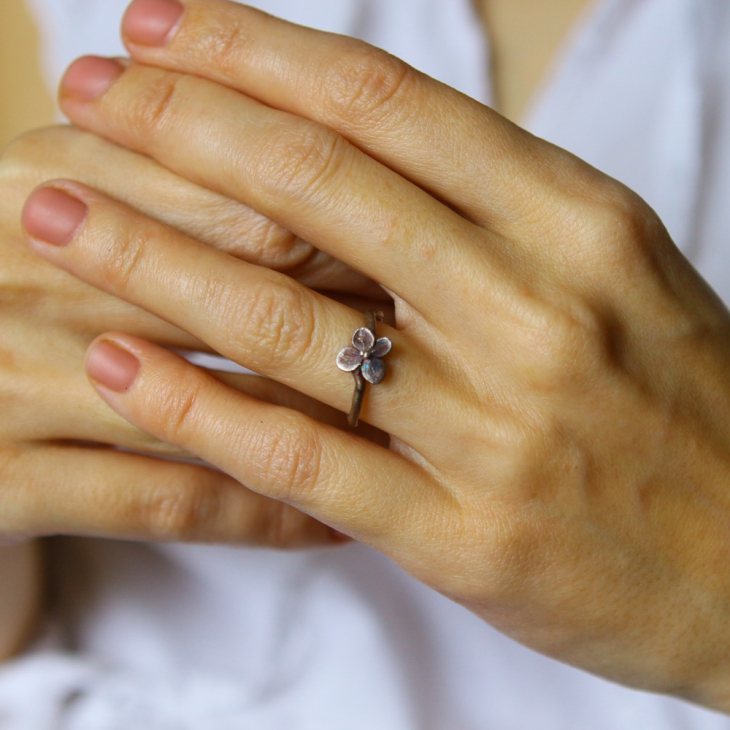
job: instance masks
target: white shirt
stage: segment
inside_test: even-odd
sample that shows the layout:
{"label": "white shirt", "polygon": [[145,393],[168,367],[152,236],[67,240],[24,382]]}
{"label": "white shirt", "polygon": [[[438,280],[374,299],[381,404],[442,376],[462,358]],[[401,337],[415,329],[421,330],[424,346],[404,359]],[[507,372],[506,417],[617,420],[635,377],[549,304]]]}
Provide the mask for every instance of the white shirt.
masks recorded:
{"label": "white shirt", "polygon": [[[0,671],[0,727],[15,730],[214,730],[534,730],[717,730],[730,727],[730,718],[673,699],[627,689],[536,654],[506,638],[462,608],[416,582],[383,556],[361,545],[291,554],[217,546],[140,544],[108,540],[65,539],[55,556],[60,608],[54,634]],[[677,244],[726,302],[730,302],[730,121],[730,2],[726,0],[594,0],[565,43],[523,124],[529,131],[569,150],[633,188],[656,209]],[[259,0],[252,4],[296,22],[362,37],[487,104],[492,100],[488,45],[468,0]],[[49,83],[54,87],[65,65],[81,53],[123,54],[117,27],[127,0],[32,0],[43,27]]]}

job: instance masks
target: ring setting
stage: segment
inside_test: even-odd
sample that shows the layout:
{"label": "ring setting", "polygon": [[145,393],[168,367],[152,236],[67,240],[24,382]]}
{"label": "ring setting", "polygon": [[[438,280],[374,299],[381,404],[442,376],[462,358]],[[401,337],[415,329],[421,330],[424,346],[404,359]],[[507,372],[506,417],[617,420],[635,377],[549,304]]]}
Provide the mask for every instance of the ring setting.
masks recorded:
{"label": "ring setting", "polygon": [[382,313],[374,310],[369,310],[366,314],[366,326],[357,329],[352,338],[352,346],[346,347],[340,351],[337,357],[337,365],[340,370],[353,373],[356,385],[351,409],[348,419],[349,425],[353,427],[357,425],[367,383],[378,384],[382,381],[386,373],[386,364],[382,359],[391,349],[392,345],[391,340],[385,337],[377,338],[376,323],[384,318]]}

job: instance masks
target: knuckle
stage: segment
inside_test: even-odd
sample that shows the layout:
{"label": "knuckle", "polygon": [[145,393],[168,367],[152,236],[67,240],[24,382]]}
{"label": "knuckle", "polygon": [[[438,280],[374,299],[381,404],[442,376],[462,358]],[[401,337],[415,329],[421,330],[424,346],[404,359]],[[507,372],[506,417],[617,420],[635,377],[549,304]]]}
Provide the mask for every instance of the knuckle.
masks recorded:
{"label": "knuckle", "polygon": [[[601,213],[597,215],[599,228],[604,237],[608,235],[615,243],[635,243],[641,239],[647,225],[652,219],[652,210],[648,205],[638,194],[623,186],[619,186],[619,188],[601,200]],[[615,187],[610,185],[609,189],[613,191]]]}
{"label": "knuckle", "polygon": [[45,149],[47,145],[48,134],[49,129],[35,129],[24,133],[9,142],[0,153],[0,161],[3,165],[12,164],[16,161],[23,160],[36,157],[39,149]]}
{"label": "knuckle", "polygon": [[200,200],[196,209],[190,212],[194,217],[190,219],[185,232],[198,240],[247,262],[281,271],[301,265],[316,253],[314,247],[266,216],[229,199]]}
{"label": "knuckle", "polygon": [[0,199],[0,216],[5,216],[5,211],[13,211],[14,217],[34,187],[53,180],[70,178],[89,185],[98,187],[98,180],[94,174],[112,149],[117,149],[112,143],[93,134],[68,125],[55,125],[28,132],[14,139],[0,154],[0,184],[2,188]]}
{"label": "knuckle", "polygon": [[656,246],[672,242],[670,236],[656,212],[636,193],[631,192],[619,205],[610,207],[611,232],[614,243],[613,250],[619,266],[624,270],[630,270],[633,274],[652,268],[655,258]]}
{"label": "knuckle", "polygon": [[141,523],[146,530],[156,538],[174,541],[188,541],[204,538],[214,524],[220,511],[220,494],[215,490],[208,490],[204,485],[192,484],[154,492],[139,507]]}
{"label": "knuckle", "polygon": [[28,149],[30,145],[32,149],[32,143],[29,144],[28,133],[14,139],[0,151],[0,174],[5,175],[13,171],[17,170],[19,164],[22,164],[28,155]]}
{"label": "knuckle", "polygon": [[284,198],[289,204],[293,201],[306,203],[335,177],[349,157],[349,144],[339,135],[314,123],[305,123],[294,126],[286,122],[273,132],[267,143],[263,145],[255,162],[254,178],[263,182],[264,191],[278,199]]}
{"label": "knuckle", "polygon": [[149,74],[149,78],[145,78],[140,90],[131,101],[125,99],[126,107],[126,125],[130,130],[133,136],[143,139],[164,131],[169,122],[170,118],[177,110],[178,100],[183,98],[193,90],[182,88],[192,82],[193,78],[168,72],[155,71]]}
{"label": "knuckle", "polygon": [[592,263],[595,261],[595,252],[600,251],[600,267],[609,272],[632,270],[645,270],[652,258],[652,248],[659,242],[668,238],[668,234],[657,214],[638,194],[617,181],[610,179],[591,188],[590,192],[579,196],[578,200],[573,202],[575,215],[563,217],[573,221],[571,228],[564,232],[569,239],[575,241],[584,248]]}
{"label": "knuckle", "polygon": [[238,297],[235,303],[230,302],[226,311],[233,312],[233,321],[244,322],[245,332],[243,337],[236,336],[235,342],[229,344],[234,353],[240,349],[241,356],[267,367],[273,364],[286,367],[307,357],[309,352],[315,351],[315,316],[312,303],[306,294],[294,286],[281,281],[274,283],[270,281],[244,297]]}
{"label": "knuckle", "polygon": [[360,125],[380,121],[391,112],[400,102],[403,95],[412,91],[417,78],[415,70],[406,63],[382,50],[371,47],[365,44],[357,44],[355,50],[340,55],[331,65],[324,81],[325,96],[335,116],[348,122]]}
{"label": "knuckle", "polygon": [[7,198],[9,191],[17,189],[19,194],[27,195],[34,185],[53,177],[60,177],[56,174],[67,148],[73,141],[75,137],[83,134],[74,129],[75,133],[68,132],[70,127],[56,126],[26,132],[12,140],[4,149],[0,150],[0,180],[3,186],[3,199]]}
{"label": "knuckle", "polygon": [[490,534],[489,562],[490,572],[488,583],[490,599],[498,603],[519,599],[525,592],[529,584],[544,567],[543,555],[547,552],[544,528],[541,524],[522,515],[507,514]]}
{"label": "knuckle", "polygon": [[227,16],[225,22],[216,23],[213,29],[209,27],[203,28],[196,49],[203,52],[205,58],[214,58],[218,70],[227,78],[238,78],[245,65],[252,45],[251,40],[250,24],[246,23],[241,19]]}
{"label": "knuckle", "polygon": [[261,218],[258,227],[252,234],[250,238],[254,242],[250,253],[255,263],[277,270],[285,270],[302,264],[314,255],[316,249],[310,244],[305,242],[295,234],[283,228],[275,222]]}
{"label": "knuckle", "polygon": [[240,79],[242,72],[251,62],[258,49],[257,44],[260,35],[257,31],[258,25],[257,21],[265,21],[267,14],[257,8],[236,4],[230,8],[217,13],[209,13],[205,8],[191,9],[189,21],[182,30],[185,34],[185,43],[191,59],[203,59],[206,64],[214,64],[217,73],[227,79]]}
{"label": "knuckle", "polygon": [[[518,599],[540,563],[539,554],[544,545],[540,540],[542,525],[536,519],[529,516],[530,510],[516,504],[509,506],[501,505],[495,509],[476,502],[465,503],[457,522],[448,525],[449,534],[459,536],[454,539],[453,553],[444,567],[443,574],[447,576],[438,589],[448,597],[486,607]],[[473,575],[465,577],[463,569],[464,563],[474,567]]]}
{"label": "knuckle", "polygon": [[267,492],[277,500],[294,500],[298,502],[305,501],[320,480],[322,457],[322,445],[312,426],[293,414],[291,418],[284,418],[275,425],[259,429],[252,444],[251,449],[259,477],[267,487]]}
{"label": "knuckle", "polygon": [[[125,230],[109,247],[101,247],[97,249],[103,256],[101,263],[105,276],[105,283],[116,291],[122,294],[129,291],[136,281],[142,276],[141,271],[146,252],[152,249],[151,233],[147,230],[133,227]],[[114,232],[108,235],[115,236]]]}
{"label": "knuckle", "polygon": [[565,293],[559,304],[554,303],[544,304],[532,309],[530,317],[522,326],[521,350],[524,364],[523,374],[527,374],[531,383],[546,391],[571,390],[582,387],[588,382],[593,382],[596,372],[611,356],[612,345],[610,324],[600,312],[586,301]]}
{"label": "knuckle", "polygon": [[641,217],[649,207],[640,195],[620,182],[609,178],[599,188],[599,200],[607,212],[609,218],[614,218],[621,221],[630,222]]}
{"label": "knuckle", "polygon": [[198,415],[198,408],[201,398],[203,386],[203,380],[198,376],[197,371],[188,371],[188,376],[180,374],[175,380],[176,386],[170,389],[162,398],[161,406],[159,411],[164,419],[160,429],[163,434],[163,440],[175,445],[184,447],[189,433],[195,434]]}

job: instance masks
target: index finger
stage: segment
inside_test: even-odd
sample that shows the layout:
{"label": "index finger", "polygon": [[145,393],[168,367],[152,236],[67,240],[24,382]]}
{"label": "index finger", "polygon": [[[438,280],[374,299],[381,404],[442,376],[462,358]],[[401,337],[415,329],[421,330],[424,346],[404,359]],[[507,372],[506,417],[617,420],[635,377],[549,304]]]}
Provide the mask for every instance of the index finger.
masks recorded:
{"label": "index finger", "polygon": [[394,56],[356,39],[303,27],[228,0],[185,0],[183,17],[177,18],[183,6],[173,0],[135,0],[129,7],[122,25],[124,39],[131,56],[141,62],[200,76],[222,83],[279,109],[317,121],[334,130],[378,160],[451,205],[468,218],[503,235],[511,235],[543,200],[557,191],[556,166],[566,164],[569,158],[580,169],[580,161],[565,151],[530,134],[481,103],[416,70]]}

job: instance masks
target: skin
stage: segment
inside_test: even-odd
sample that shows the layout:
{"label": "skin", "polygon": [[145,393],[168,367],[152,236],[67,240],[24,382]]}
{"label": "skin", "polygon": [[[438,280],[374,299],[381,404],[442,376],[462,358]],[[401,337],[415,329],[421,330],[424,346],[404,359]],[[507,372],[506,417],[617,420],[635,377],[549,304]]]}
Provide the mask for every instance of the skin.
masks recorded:
{"label": "skin", "polygon": [[[375,303],[387,311],[389,299],[376,284],[307,244],[246,206],[180,178],[154,162],[73,127],[57,126],[30,132],[15,140],[0,156],[0,246],[3,261],[0,316],[0,479],[4,487],[0,503],[0,660],[15,655],[32,635],[41,607],[43,582],[41,552],[30,537],[61,534],[119,537],[127,539],[205,541],[289,549],[342,544],[342,538],[317,521],[295,509],[245,490],[236,481],[200,465],[160,461],[151,455],[194,457],[180,448],[163,443],[125,422],[97,398],[84,373],[84,353],[90,342],[103,331],[118,328],[170,347],[211,351],[204,342],[146,312],[90,286],[48,265],[25,246],[20,221],[22,206],[34,187],[48,178],[68,177],[84,182],[230,255],[271,267],[362,309]],[[347,430],[346,415],[270,379],[218,372],[216,377],[261,399],[298,409]],[[192,519],[201,490],[220,498],[221,514],[209,513],[208,520]],[[367,425],[368,437],[385,444],[388,436]],[[150,456],[123,454],[109,447],[118,445]]]}
{"label": "skin", "polygon": [[[361,419],[392,434],[390,449],[288,407],[260,401],[133,333],[110,332],[95,340],[86,362],[98,394],[118,414],[152,437],[204,459],[256,494],[282,502],[387,553],[414,576],[536,650],[629,685],[671,693],[727,712],[728,600],[726,514],[729,314],[676,248],[653,211],[631,191],[561,150],[529,135],[496,114],[359,43],[298,28],[228,3],[190,1],[179,34],[163,49],[128,44],[133,59],[168,71],[131,64],[106,94],[91,103],[67,84],[63,107],[75,123],[149,156],[175,172],[253,209],[379,282],[394,295],[398,328],[381,327],[394,343],[388,379],[370,391]],[[162,319],[224,355],[339,411],[348,411],[353,381],[333,368],[331,356],[362,321],[361,312],[277,273],[235,258],[74,179],[51,184],[88,206],[86,219],[66,247],[53,247],[36,238],[38,194],[26,205],[24,219],[32,250],[67,272]],[[134,380],[120,389],[103,386],[99,343],[112,341],[137,361]],[[195,531],[220,504],[204,483],[184,509],[186,530]],[[464,126],[453,136],[438,112],[453,107]],[[457,148],[465,164],[453,169]]]}
{"label": "skin", "polygon": [[[235,389],[136,333],[109,331],[93,342],[86,363],[98,394],[117,414],[155,438],[203,458],[255,493],[279,500],[387,554],[418,579],[537,651],[625,684],[674,695],[727,712],[730,645],[729,517],[730,314],[676,247],[653,210],[634,192],[561,149],[527,133],[498,114],[358,41],[302,28],[223,0],[188,0],[181,25],[164,46],[140,45],[125,37],[133,62],[93,101],[81,92],[96,62],[79,60],[66,76],[61,105],[74,123],[157,161],[182,177],[243,203],[383,285],[394,297],[397,325],[378,328],[393,341],[386,380],[369,390],[360,419],[391,434],[390,449],[289,408],[268,404]],[[231,257],[77,180],[56,180],[29,199],[23,215],[30,248],[61,270],[175,325],[224,355],[343,413],[349,411],[353,379],[335,368],[334,356],[363,322],[362,313],[281,274]],[[61,248],[38,239],[40,209],[49,188],[70,196],[87,209],[83,220]],[[104,372],[102,358],[112,348],[133,364],[127,379]]]}
{"label": "skin", "polygon": [[[50,267],[25,246],[19,217],[25,200],[36,185],[50,177],[71,176],[148,213],[230,255],[278,268],[324,288],[352,285],[361,295],[328,292],[361,308],[374,303],[367,293],[385,296],[373,283],[320,253],[246,207],[177,177],[154,162],[72,127],[53,127],[25,134],[4,151],[0,163],[0,248],[4,259],[0,316],[0,479],[3,485],[0,516],[0,657],[7,658],[21,650],[39,614],[42,590],[40,551],[28,539],[37,535],[72,534],[143,540],[209,541],[290,549],[342,543],[329,528],[293,509],[245,490],[233,480],[200,465],[159,461],[153,455],[195,458],[184,450],[161,442],[122,420],[97,398],[84,373],[84,353],[92,339],[110,327],[132,332],[166,346],[211,352],[200,340],[160,319]],[[300,409],[347,430],[345,415],[267,378],[218,372],[214,375],[234,387],[268,401]],[[191,520],[201,490],[220,499],[221,514],[209,513],[207,521]],[[369,426],[368,437],[386,444],[388,436]],[[119,453],[112,446],[135,450],[148,456]]]}
{"label": "skin", "polygon": [[[225,539],[215,524],[187,526],[186,506],[191,500],[166,496],[175,484],[176,495],[216,481],[198,467],[161,467],[144,460],[122,459],[98,448],[99,443],[124,446],[145,453],[174,455],[186,452],[159,441],[127,423],[101,403],[81,375],[84,349],[101,331],[114,327],[170,345],[208,349],[204,343],[146,313],[58,272],[21,246],[20,207],[33,187],[43,180],[65,176],[83,182],[185,233],[233,255],[277,269],[363,310],[373,296],[386,312],[391,301],[380,288],[318,251],[302,265],[307,249],[292,255],[293,235],[248,208],[189,183],[148,160],[72,127],[41,128],[16,140],[0,158],[0,244],[6,264],[2,286],[4,306],[0,318],[5,352],[14,356],[2,359],[0,378],[4,384],[3,409],[12,416],[0,436],[1,464],[13,464],[12,477],[6,468],[3,483],[17,485],[28,505],[21,520],[7,520],[4,537],[14,544],[0,548],[0,581],[5,597],[0,604],[0,660],[21,651],[41,610],[43,575],[38,541],[12,542],[21,535],[66,532],[145,539]],[[489,21],[502,114],[511,115],[511,98],[520,99],[539,79],[525,76],[523,68],[547,63],[546,53],[562,42],[566,2],[553,2],[553,11],[541,20],[540,44],[523,42],[527,36],[511,12],[514,4],[493,1]],[[263,500],[248,502],[246,519],[236,524],[233,541],[292,548],[330,539],[329,533],[280,503]],[[18,112],[16,117],[3,117],[4,133],[30,126],[30,119],[50,118],[50,100],[46,100],[36,64],[29,59],[27,63],[5,65],[14,73],[2,87],[5,107]],[[340,412],[267,379],[217,373],[217,377],[257,397],[297,408],[317,418],[347,428]],[[8,36],[8,49],[31,47],[30,24],[18,2],[5,9],[1,31]],[[387,437],[362,422],[358,431],[384,444]],[[520,63],[512,63],[501,49],[519,49]],[[140,490],[126,498],[129,481],[141,483]],[[40,506],[55,516],[51,519],[38,514]],[[22,93],[15,99],[5,96],[17,87]],[[540,1],[529,17],[537,17],[543,5]],[[78,508],[94,494],[89,510]],[[99,512],[109,515],[106,524],[99,524]],[[33,377],[17,378],[20,372],[31,372]],[[32,495],[43,495],[44,505]]]}
{"label": "skin", "polygon": [[[3,394],[2,464],[5,490],[0,533],[6,538],[61,532],[134,538],[153,537],[155,531],[145,525],[144,504],[153,509],[168,500],[163,492],[151,500],[143,495],[146,469],[160,470],[161,487],[177,490],[180,483],[203,484],[213,473],[200,467],[162,462],[98,448],[103,443],[152,454],[191,457],[185,450],[164,444],[124,422],[100,404],[82,371],[83,355],[89,341],[111,325],[150,338],[167,347],[211,351],[207,344],[150,314],[45,265],[24,245],[19,216],[24,200],[40,180],[62,173],[85,181],[140,210],[145,208],[178,230],[205,240],[230,258],[260,262],[326,285],[350,280],[358,291],[373,290],[372,283],[312,251],[310,247],[244,206],[179,178],[151,161],[72,127],[55,127],[27,134],[5,150],[0,168],[2,218],[6,268],[14,277],[3,289],[3,382],[12,381],[12,391]],[[218,378],[267,400],[320,411],[319,416],[343,426],[345,417],[271,381],[252,376],[216,373]],[[103,504],[89,504],[84,489],[95,489],[99,471],[110,474],[117,470]],[[14,484],[28,503],[13,514],[12,504]],[[59,499],[38,504],[38,495],[52,487]],[[344,294],[343,300],[364,307],[373,300]],[[173,518],[167,537],[162,530],[158,537],[176,538]],[[234,530],[226,538],[235,541],[245,535]],[[140,493],[129,490],[129,481],[140,483]],[[33,479],[33,490],[27,490],[27,478]],[[125,493],[130,500],[116,504]]]}
{"label": "skin", "polygon": [[[0,106],[0,150],[21,133],[52,121],[54,104],[43,85],[37,55],[37,32],[22,0],[6,0],[0,13]],[[0,661],[20,650],[33,630],[41,608],[41,597],[44,581],[41,559],[40,542],[28,541],[5,548],[0,541]],[[4,271],[4,281],[8,278]]]}

